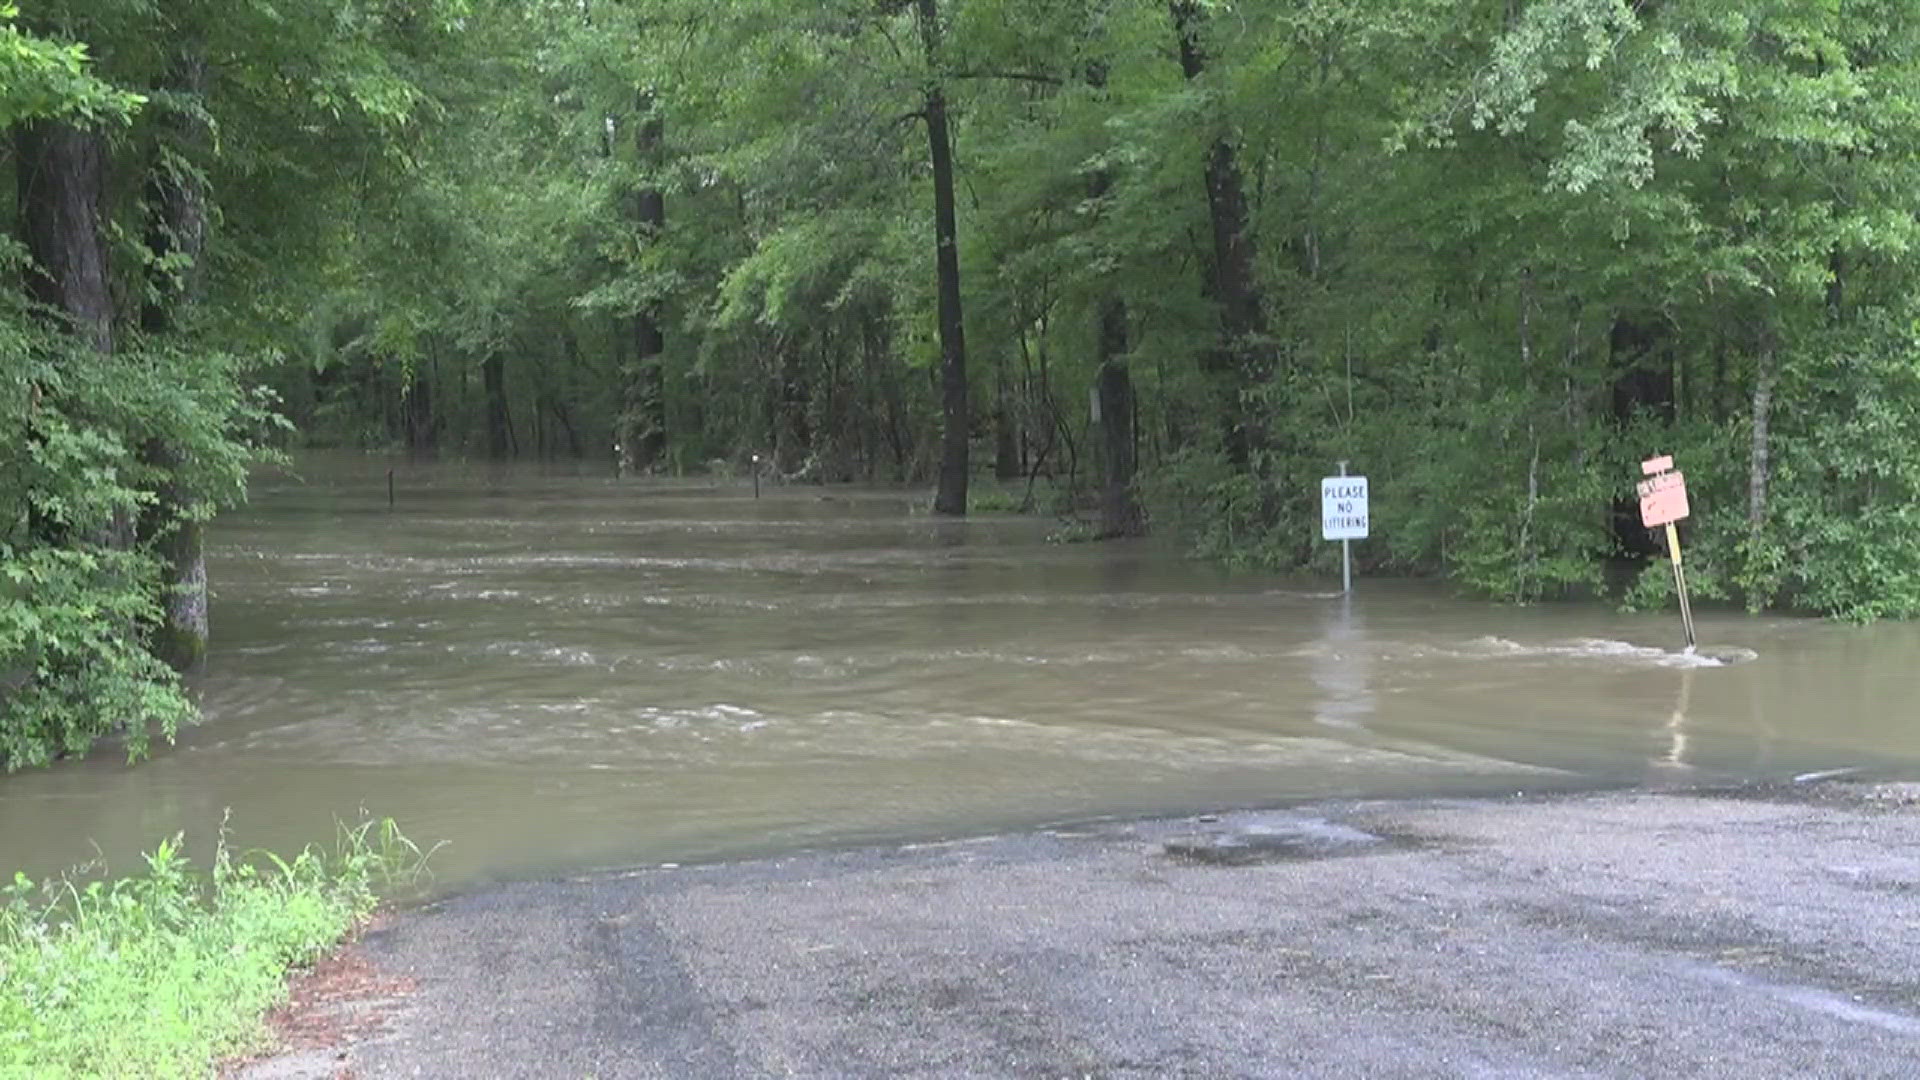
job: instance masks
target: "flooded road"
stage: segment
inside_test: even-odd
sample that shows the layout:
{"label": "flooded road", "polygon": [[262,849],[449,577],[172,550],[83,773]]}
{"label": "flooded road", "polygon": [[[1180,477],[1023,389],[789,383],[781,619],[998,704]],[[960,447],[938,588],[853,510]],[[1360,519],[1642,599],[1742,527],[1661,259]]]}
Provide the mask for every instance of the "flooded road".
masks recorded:
{"label": "flooded road", "polygon": [[208,720],[133,769],[110,747],[86,761],[0,779],[0,872],[49,873],[100,849],[121,866],[135,849],[181,827],[205,843],[230,807],[238,843],[294,849],[364,809],[395,817],[416,840],[448,842],[433,860],[442,885],[571,870],[744,855],[870,840],[962,835],[1071,819],[1267,804],[1309,797],[1488,792],[1786,776],[1863,765],[1912,776],[1920,759],[1920,626],[1865,627],[1703,611],[1699,635],[1712,656],[1681,655],[1675,616],[1624,616],[1591,604],[1512,609],[1452,598],[1434,585],[1360,580],[1350,603],[1325,581],[1224,574],[1150,544],[1050,545],[1048,520],[985,516],[958,522],[929,517],[918,492],[769,487],[758,501],[747,483],[622,482],[581,472],[396,464],[397,506],[388,509],[384,459],[327,457],[257,482],[253,503],[210,529],[215,643],[208,671],[195,682]]}

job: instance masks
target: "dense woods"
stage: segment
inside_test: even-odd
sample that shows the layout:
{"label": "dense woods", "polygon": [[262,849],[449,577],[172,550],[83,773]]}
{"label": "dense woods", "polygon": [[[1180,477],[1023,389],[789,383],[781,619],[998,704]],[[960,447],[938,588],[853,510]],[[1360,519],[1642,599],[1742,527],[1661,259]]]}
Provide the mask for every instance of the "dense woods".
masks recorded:
{"label": "dense woods", "polygon": [[207,648],[202,523],[237,498],[262,448],[303,443],[448,455],[594,458],[627,475],[739,469],[756,453],[789,480],[927,483],[934,513],[966,513],[971,481],[994,475],[1104,537],[1163,532],[1208,558],[1272,568],[1325,565],[1316,484],[1342,458],[1373,480],[1374,538],[1359,553],[1377,571],[1444,575],[1474,592],[1514,601],[1609,591],[1636,605],[1666,603],[1669,585],[1629,501],[1640,457],[1674,453],[1695,492],[1688,544],[1695,587],[1743,605],[1867,618],[1920,612],[1920,318],[1913,247],[1920,190],[1920,21],[1896,0],[361,0],[56,0],[0,10],[0,106],[11,235],[0,246],[0,754],[11,767],[41,762],[121,726],[167,730],[191,714],[176,680]]}

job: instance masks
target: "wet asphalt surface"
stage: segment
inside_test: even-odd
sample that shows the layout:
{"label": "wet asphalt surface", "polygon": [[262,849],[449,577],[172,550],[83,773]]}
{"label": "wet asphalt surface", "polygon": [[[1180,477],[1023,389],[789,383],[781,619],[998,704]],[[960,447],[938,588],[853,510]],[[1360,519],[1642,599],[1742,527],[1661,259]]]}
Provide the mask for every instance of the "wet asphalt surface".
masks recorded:
{"label": "wet asphalt surface", "polygon": [[383,1031],[355,1044],[260,1062],[249,1076],[595,1077],[1911,1077],[1920,1075],[1920,784],[1821,784],[1720,792],[1620,793],[1491,800],[1345,802],[1187,819],[1063,828],[1032,834],[496,886],[403,913],[357,946],[381,970],[414,981],[411,994],[376,1004]]}

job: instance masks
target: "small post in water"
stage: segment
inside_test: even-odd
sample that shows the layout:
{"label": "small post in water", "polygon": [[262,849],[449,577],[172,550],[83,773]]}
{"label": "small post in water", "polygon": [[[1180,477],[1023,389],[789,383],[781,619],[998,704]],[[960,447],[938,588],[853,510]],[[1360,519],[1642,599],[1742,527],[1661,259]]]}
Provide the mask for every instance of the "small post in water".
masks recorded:
{"label": "small post in water", "polygon": [[386,475],[390,509],[395,506],[394,469],[388,468]]}
{"label": "small post in water", "polygon": [[760,454],[754,453],[751,459],[752,464],[751,468],[753,481],[754,497],[756,500],[760,498]]}
{"label": "small post in water", "polygon": [[1661,456],[1642,462],[1643,474],[1649,478],[1637,484],[1643,523],[1649,529],[1664,526],[1688,650],[1696,648],[1696,637],[1684,571],[1678,533],[1675,523],[1688,517],[1690,512],[1683,474],[1674,468],[1672,456]]}

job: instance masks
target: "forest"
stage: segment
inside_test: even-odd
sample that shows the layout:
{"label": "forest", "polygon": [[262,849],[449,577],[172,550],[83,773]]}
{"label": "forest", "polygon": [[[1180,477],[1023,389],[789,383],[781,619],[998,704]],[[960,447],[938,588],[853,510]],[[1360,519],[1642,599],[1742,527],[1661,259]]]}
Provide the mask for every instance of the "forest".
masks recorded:
{"label": "forest", "polygon": [[194,715],[180,680],[208,648],[205,529],[260,461],[303,445],[476,458],[590,458],[630,476],[741,472],[757,453],[784,480],[926,485],[932,514],[964,515],[990,491],[1076,521],[1084,539],[1162,534],[1201,557],[1258,569],[1328,569],[1338,552],[1318,541],[1318,482],[1341,459],[1372,479],[1374,535],[1357,553],[1369,572],[1437,577],[1508,603],[1600,594],[1637,607],[1672,601],[1658,538],[1640,527],[1632,499],[1642,457],[1674,454],[1694,492],[1687,565],[1695,592],[1747,607],[1866,620],[1920,613],[1920,300],[1914,249],[1920,193],[1920,23],[1905,0],[25,0],[0,3],[0,209],[12,226],[0,241],[0,761],[41,764],[126,729],[132,754]]}

